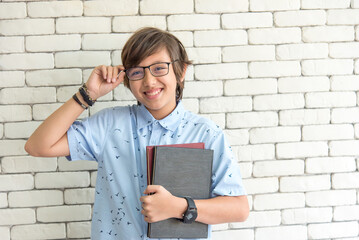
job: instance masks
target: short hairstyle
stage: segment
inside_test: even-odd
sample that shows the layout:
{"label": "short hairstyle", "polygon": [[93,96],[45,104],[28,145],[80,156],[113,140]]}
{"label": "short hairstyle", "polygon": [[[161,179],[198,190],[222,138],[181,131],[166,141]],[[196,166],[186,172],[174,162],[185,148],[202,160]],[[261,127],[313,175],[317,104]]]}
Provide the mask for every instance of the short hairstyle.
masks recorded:
{"label": "short hairstyle", "polygon": [[[172,64],[177,83],[176,88],[176,101],[179,101],[183,95],[184,81],[181,82],[182,77],[187,65],[192,63],[188,58],[186,51],[182,43],[178,39],[177,37],[166,31],[151,27],[146,27],[138,30],[130,37],[124,46],[121,55],[122,63],[125,69],[136,66],[143,60],[147,57],[157,52],[165,47],[172,61],[179,60]],[[129,79],[125,75],[124,84],[127,88],[130,88],[129,83]]]}

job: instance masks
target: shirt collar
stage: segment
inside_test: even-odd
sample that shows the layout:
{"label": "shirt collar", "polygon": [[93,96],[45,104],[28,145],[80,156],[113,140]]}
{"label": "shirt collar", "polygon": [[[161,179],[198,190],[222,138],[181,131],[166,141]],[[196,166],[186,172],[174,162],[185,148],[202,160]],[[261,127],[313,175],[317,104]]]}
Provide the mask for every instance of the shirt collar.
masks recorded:
{"label": "shirt collar", "polygon": [[156,120],[143,104],[139,105],[137,109],[137,125],[138,129],[141,129],[156,122],[157,122],[164,128],[171,131],[175,131],[179,125],[184,115],[185,111],[184,107],[183,106],[182,101],[179,101],[176,107],[168,116],[163,119],[159,120]]}

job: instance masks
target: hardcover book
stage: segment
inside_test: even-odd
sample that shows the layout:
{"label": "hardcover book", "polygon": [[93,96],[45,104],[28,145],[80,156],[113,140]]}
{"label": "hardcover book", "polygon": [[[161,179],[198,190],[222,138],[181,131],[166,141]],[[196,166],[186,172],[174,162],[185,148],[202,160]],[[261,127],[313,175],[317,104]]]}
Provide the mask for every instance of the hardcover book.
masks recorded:
{"label": "hardcover book", "polygon": [[[197,148],[200,147],[195,144],[196,148],[191,148],[190,144],[185,146],[176,147],[176,145],[166,146],[155,146],[153,149],[153,157],[152,170],[147,170],[153,174],[150,183],[154,185],[161,185],[169,191],[172,195],[180,197],[189,196],[195,199],[208,199],[210,196],[210,192],[212,172],[213,150]],[[153,238],[208,238],[208,225],[198,222],[194,222],[190,224],[186,224],[178,219],[172,218],[154,223],[149,223],[148,228],[148,237]]]}

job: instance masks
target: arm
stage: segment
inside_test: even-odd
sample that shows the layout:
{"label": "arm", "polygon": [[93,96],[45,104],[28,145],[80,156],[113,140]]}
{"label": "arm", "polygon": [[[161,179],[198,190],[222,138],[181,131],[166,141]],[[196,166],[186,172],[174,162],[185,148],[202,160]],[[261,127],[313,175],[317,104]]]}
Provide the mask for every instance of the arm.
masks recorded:
{"label": "arm", "polygon": [[[246,220],[249,214],[249,208],[248,201],[246,196],[219,196],[211,199],[195,200],[197,208],[198,214],[196,221],[208,224],[215,224],[231,222],[241,222]],[[141,200],[143,207],[142,213],[145,217],[145,221],[150,222],[155,222],[170,218],[182,218],[183,215],[187,208],[187,202],[185,199],[174,196],[161,186],[157,185],[149,185],[144,193],[144,194],[155,193],[156,194],[141,197]]]}
{"label": "arm", "polygon": [[[71,98],[43,122],[29,138],[25,145],[25,150],[32,156],[50,157],[59,156],[66,156],[70,155],[67,137],[67,131],[73,123],[84,110],[76,101]],[[108,67],[102,65],[95,68],[92,72],[86,84],[92,99],[97,99],[106,94],[119,85],[124,80],[124,73],[121,73],[117,79],[118,69],[122,69],[121,65],[117,67],[106,66]],[[82,103],[87,106],[78,91],[77,96]]]}

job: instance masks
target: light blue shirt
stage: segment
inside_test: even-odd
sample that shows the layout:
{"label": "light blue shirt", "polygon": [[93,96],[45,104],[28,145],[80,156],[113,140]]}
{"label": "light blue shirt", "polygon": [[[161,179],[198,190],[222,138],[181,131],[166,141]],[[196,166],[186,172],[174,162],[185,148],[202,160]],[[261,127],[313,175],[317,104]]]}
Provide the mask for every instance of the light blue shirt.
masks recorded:
{"label": "light blue shirt", "polygon": [[[74,122],[67,133],[68,137],[70,152],[69,160],[93,160],[98,162],[98,169],[95,193],[95,200],[92,221],[91,238],[98,240],[121,239],[125,240],[140,239],[147,239],[147,225],[141,212],[141,205],[140,198],[147,186],[146,159],[146,145],[157,145],[204,142],[205,148],[214,150],[213,169],[211,192],[212,197],[221,195],[236,196],[246,194],[242,184],[240,171],[229,145],[219,127],[209,120],[185,110],[180,101],[175,110],[165,118],[157,121],[143,105],[137,105],[122,107],[107,108],[90,117],[83,120]],[[209,226],[209,240],[211,237],[211,226]]]}

